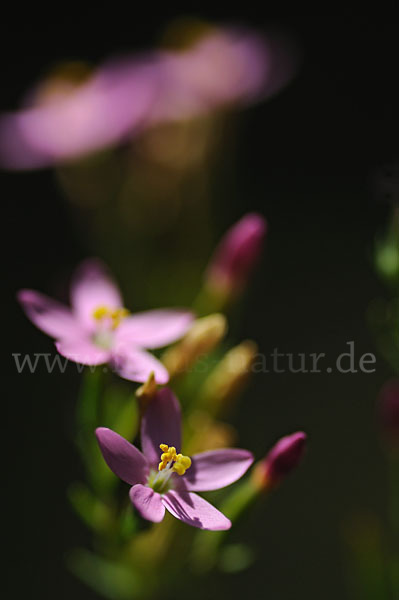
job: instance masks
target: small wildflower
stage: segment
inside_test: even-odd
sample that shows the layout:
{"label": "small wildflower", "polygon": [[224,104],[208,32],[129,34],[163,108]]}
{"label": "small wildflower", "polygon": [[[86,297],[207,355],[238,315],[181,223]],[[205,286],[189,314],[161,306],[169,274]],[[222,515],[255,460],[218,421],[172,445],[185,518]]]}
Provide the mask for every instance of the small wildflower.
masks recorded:
{"label": "small wildflower", "polygon": [[165,366],[145,350],[161,347],[175,341],[185,334],[194,319],[192,313],[186,310],[174,309],[163,309],[148,311],[131,315],[124,307],[119,289],[108,273],[105,267],[97,260],[87,260],[78,269],[71,286],[71,309],[33,290],[23,290],[18,293],[18,298],[27,316],[40,329],[55,339],[58,352],[72,361],[88,365],[97,365],[109,362],[122,378],[139,382],[146,382],[152,371],[157,383],[164,384],[170,377]]}
{"label": "small wildflower", "polygon": [[231,528],[231,523],[221,512],[195,493],[201,491],[210,491],[225,487],[239,479],[247,470],[254,460],[252,454],[246,450],[229,448],[204,452],[188,457],[179,452],[181,445],[181,416],[179,403],[169,388],[163,388],[156,393],[142,419],[141,432],[142,452],[112,430],[105,428],[98,428],[95,433],[105,461],[113,472],[124,481],[131,485],[130,498],[135,508],[142,517],[153,522],[159,522],[163,520],[166,509],[175,517],[187,524],[201,529],[222,530]]}

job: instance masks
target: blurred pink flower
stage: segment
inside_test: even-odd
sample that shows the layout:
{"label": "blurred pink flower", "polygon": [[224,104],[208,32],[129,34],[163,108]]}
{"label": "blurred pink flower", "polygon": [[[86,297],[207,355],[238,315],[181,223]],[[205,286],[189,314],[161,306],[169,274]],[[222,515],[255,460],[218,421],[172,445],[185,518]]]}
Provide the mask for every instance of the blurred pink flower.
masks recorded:
{"label": "blurred pink flower", "polygon": [[40,329],[56,340],[56,346],[59,353],[72,361],[87,365],[97,365],[109,362],[120,376],[132,381],[145,382],[153,370],[157,382],[163,384],[168,381],[169,375],[164,365],[144,349],[153,349],[170,344],[185,334],[192,322],[193,316],[190,311],[175,309],[163,309],[147,311],[130,316],[124,308],[120,292],[116,284],[100,261],[92,259],[85,261],[78,269],[71,285],[71,309],[33,290],[21,290],[18,294],[18,299],[29,319]]}
{"label": "blurred pink flower", "polygon": [[149,64],[132,63],[128,65],[117,64],[106,66],[93,75],[88,81],[68,91],[56,93],[46,101],[23,109],[18,112],[3,115],[0,119],[0,163],[7,168],[27,169],[38,168],[84,155],[116,143],[140,128],[156,93],[157,77],[153,74],[157,67]]}
{"label": "blurred pink flower", "polygon": [[247,282],[252,271],[261,254],[267,230],[267,223],[262,215],[255,213],[248,213],[227,231],[215,251],[208,266],[206,273],[206,284],[212,291],[228,297],[241,291]]}
{"label": "blurred pink flower", "polygon": [[272,39],[264,39],[250,32],[225,28],[210,31],[192,46],[182,51],[162,51],[110,61],[98,68],[87,81],[74,87],[66,84],[44,102],[38,100],[17,112],[5,114],[0,118],[0,163],[7,168],[16,169],[38,168],[69,160],[115,144],[146,128],[163,121],[187,119],[206,113],[228,104],[246,104],[275,93],[292,77],[295,67],[294,53],[286,42],[277,42]]}
{"label": "blurred pink flower", "polygon": [[208,34],[191,48],[183,52],[166,52],[161,55],[161,62],[163,67],[164,85],[163,96],[153,107],[151,118],[153,122],[168,120],[177,120],[194,117],[228,104],[244,104],[253,102],[264,94],[270,95],[276,82],[276,75],[273,71],[273,63],[276,57],[277,47],[274,54],[263,38],[254,34],[237,30],[227,29]]}
{"label": "blurred pink flower", "polygon": [[181,446],[181,415],[178,401],[170,389],[165,388],[158,391],[151,401],[143,417],[141,425],[141,438],[142,452],[112,430],[105,428],[98,428],[95,433],[104,458],[109,467],[118,477],[132,486],[129,493],[131,501],[140,515],[147,520],[158,522],[163,520],[166,509],[175,517],[187,524],[201,529],[216,530],[223,530],[231,528],[231,522],[218,510],[194,492],[216,490],[231,484],[243,476],[254,460],[252,454],[248,450],[228,448],[199,453],[190,458],[179,454]]}

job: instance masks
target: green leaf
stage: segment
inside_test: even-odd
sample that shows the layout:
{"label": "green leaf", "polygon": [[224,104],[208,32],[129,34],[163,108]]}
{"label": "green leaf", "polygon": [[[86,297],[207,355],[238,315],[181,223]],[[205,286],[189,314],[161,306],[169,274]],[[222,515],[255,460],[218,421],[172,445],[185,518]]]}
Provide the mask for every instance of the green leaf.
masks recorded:
{"label": "green leaf", "polygon": [[68,561],[69,566],[73,573],[96,592],[110,600],[130,600],[134,598],[142,597],[141,590],[141,582],[139,576],[132,567],[123,563],[113,562],[88,551],[83,549],[78,549],[73,552]]}
{"label": "green leaf", "polygon": [[71,485],[68,491],[68,496],[72,506],[78,515],[86,524],[90,528],[98,532],[104,532],[109,528],[113,520],[111,509],[94,495],[84,484],[78,483]]}
{"label": "green leaf", "polygon": [[119,533],[122,541],[125,541],[131,539],[133,535],[137,530],[138,526],[138,521],[136,516],[134,513],[133,508],[130,502],[121,513],[119,523]]}

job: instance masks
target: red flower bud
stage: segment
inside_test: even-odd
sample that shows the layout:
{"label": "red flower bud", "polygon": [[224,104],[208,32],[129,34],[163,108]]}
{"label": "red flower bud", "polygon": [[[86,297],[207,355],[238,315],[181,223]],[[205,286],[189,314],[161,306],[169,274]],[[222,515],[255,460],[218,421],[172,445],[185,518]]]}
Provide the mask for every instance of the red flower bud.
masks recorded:
{"label": "red flower bud", "polygon": [[267,223],[263,216],[255,213],[249,213],[228,230],[213,255],[206,272],[206,279],[208,287],[215,293],[230,296],[241,291],[246,284],[251,273],[261,253],[267,229]]}
{"label": "red flower bud", "polygon": [[254,475],[257,484],[264,489],[276,486],[294,469],[298,466],[304,454],[307,436],[304,432],[297,432],[280,439],[271,449],[264,460],[259,463],[255,468]]}

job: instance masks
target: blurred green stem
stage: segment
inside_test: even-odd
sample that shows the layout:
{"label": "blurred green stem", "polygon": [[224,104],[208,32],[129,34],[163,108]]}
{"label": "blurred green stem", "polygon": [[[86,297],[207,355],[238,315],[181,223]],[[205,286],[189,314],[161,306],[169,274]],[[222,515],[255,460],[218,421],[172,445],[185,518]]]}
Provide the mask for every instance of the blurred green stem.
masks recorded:
{"label": "blurred green stem", "polygon": [[82,386],[78,398],[76,415],[77,427],[77,432],[78,438],[88,435],[95,427],[97,423],[99,415],[99,401],[101,393],[102,383],[102,372],[101,368],[97,367],[95,369],[89,368],[85,371]]}
{"label": "blurred green stem", "polygon": [[[215,567],[217,563],[219,550],[230,530],[215,532],[203,531],[199,532],[194,543],[193,550],[193,563],[197,572],[202,572],[207,571]],[[260,491],[251,478],[248,478],[234,488],[231,493],[220,506],[220,510],[224,514],[235,524],[259,496]]]}

